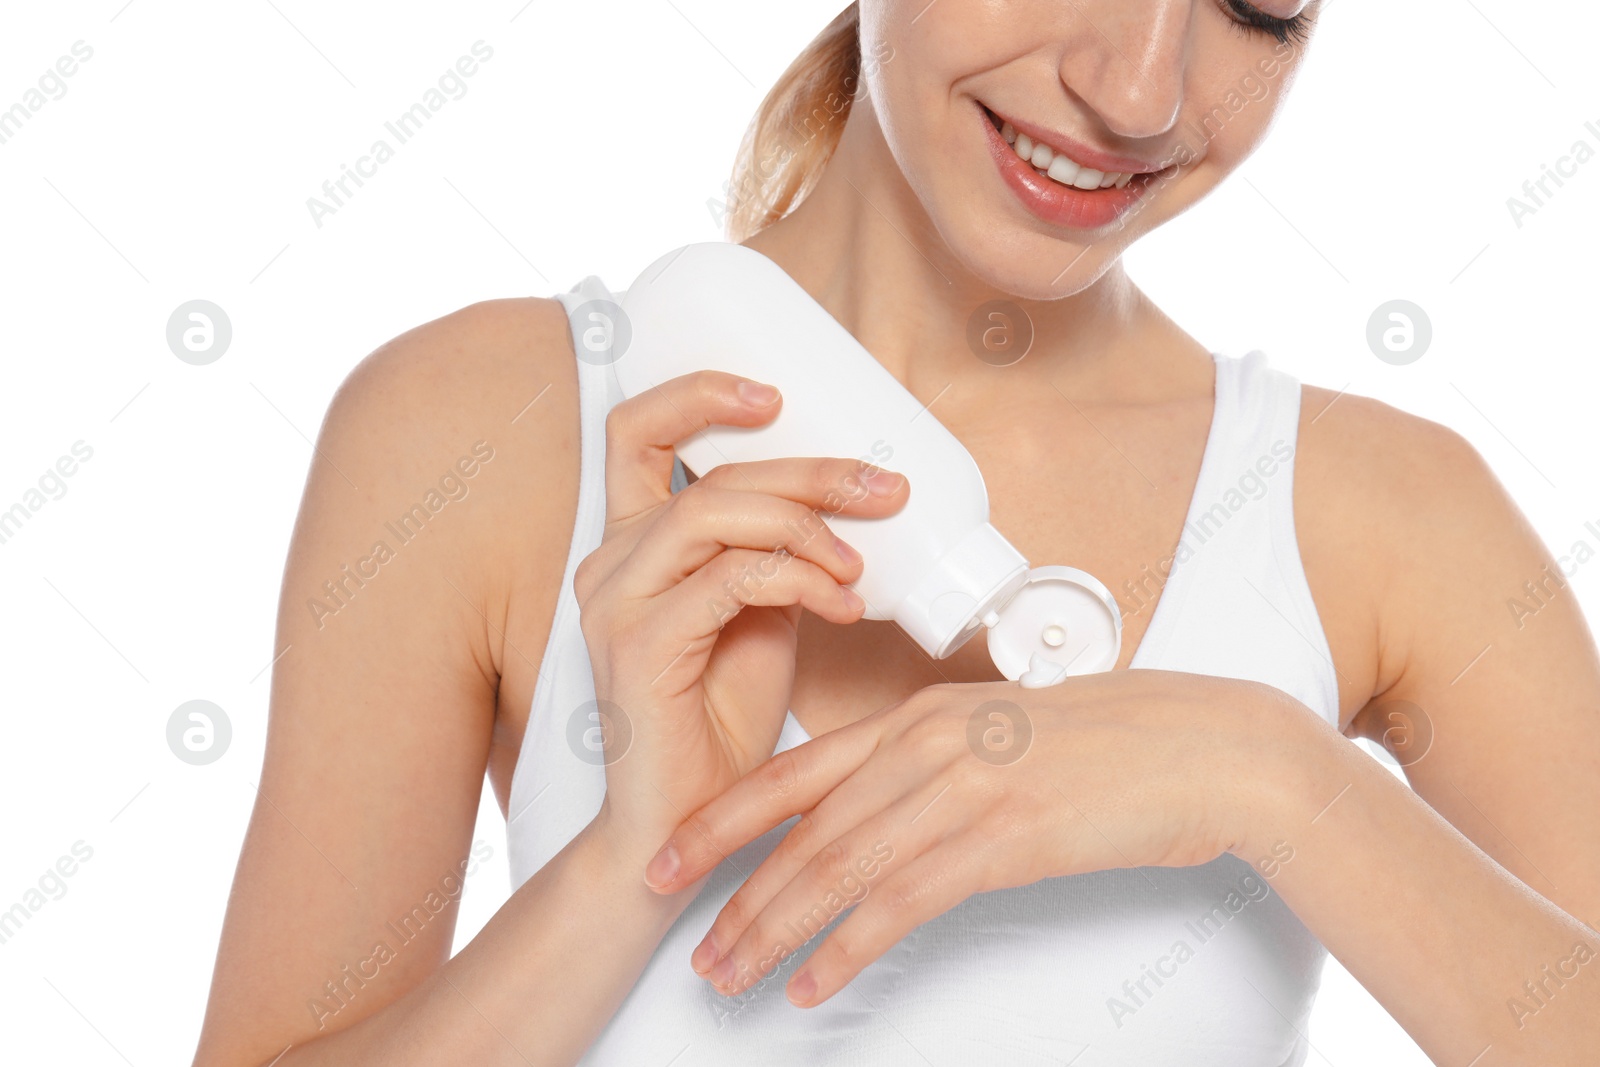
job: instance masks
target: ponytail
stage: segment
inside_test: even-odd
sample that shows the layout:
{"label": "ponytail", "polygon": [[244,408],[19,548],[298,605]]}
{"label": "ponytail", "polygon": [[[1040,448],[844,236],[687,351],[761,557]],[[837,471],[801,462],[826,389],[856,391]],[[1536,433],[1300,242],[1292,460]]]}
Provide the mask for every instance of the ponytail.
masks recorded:
{"label": "ponytail", "polygon": [[802,50],[765,96],[742,139],[730,179],[727,230],[731,241],[740,242],[784,216],[810,194],[838,143],[860,82],[859,4],[852,2]]}

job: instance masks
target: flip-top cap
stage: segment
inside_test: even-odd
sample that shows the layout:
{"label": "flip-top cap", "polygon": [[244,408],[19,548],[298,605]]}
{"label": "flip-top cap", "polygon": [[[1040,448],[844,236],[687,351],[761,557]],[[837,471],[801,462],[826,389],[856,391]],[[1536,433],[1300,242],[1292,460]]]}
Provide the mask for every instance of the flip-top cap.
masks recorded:
{"label": "flip-top cap", "polygon": [[1025,689],[1051,686],[1070,676],[1094,673],[1111,669],[1119,658],[1122,620],[1114,599],[1103,584],[1085,571],[1065,566],[1040,566],[1028,571],[1026,582],[998,612],[991,611],[981,620],[988,628],[987,643],[992,662],[1008,679],[1020,682]]}

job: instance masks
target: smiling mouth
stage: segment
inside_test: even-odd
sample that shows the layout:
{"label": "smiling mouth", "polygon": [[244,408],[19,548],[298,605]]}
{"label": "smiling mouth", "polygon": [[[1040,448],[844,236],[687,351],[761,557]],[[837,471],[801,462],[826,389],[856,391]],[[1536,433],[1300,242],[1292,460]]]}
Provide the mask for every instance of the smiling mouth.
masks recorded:
{"label": "smiling mouth", "polygon": [[1172,167],[1141,171],[1103,171],[1073,159],[1064,149],[1038,141],[1018,132],[1011,124],[980,103],[987,119],[1019,158],[1029,164],[1036,173],[1062,186],[1085,192],[1107,189],[1121,189],[1133,182],[1148,182]]}

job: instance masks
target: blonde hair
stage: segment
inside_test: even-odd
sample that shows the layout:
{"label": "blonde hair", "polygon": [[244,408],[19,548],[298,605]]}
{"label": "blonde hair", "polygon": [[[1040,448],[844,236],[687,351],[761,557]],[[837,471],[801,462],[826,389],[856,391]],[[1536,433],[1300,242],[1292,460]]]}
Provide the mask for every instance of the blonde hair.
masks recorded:
{"label": "blonde hair", "polygon": [[738,243],[783,217],[811,192],[838,143],[860,82],[859,4],[852,2],[803,49],[765,96],[744,135],[731,174],[726,224],[729,239]]}

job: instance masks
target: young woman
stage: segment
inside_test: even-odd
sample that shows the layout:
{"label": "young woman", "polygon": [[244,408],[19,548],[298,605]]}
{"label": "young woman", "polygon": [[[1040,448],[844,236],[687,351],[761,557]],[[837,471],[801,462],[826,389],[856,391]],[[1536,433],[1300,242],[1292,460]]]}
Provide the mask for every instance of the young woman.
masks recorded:
{"label": "young woman", "polygon": [[[400,336],[354,370],[329,410],[287,564],[265,768],[229,907],[197,1064],[943,1064],[1298,1065],[1325,951],[1334,953],[1439,1064],[1588,1064],[1600,1029],[1600,658],[1572,596],[1554,589],[1532,619],[1505,607],[1556,564],[1480,458],[1456,433],[1373,401],[1298,384],[1259,356],[1215,356],[1152,306],[1121,269],[1122,250],[1214,189],[1260,142],[1293,78],[1318,7],[1298,0],[861,1],[814,40],[762,105],[731,183],[732,237],[776,261],[968,446],[988,482],[994,522],[1030,560],[1082,566],[1118,592],[1125,625],[1117,669],[1031,690],[1001,679],[978,641],[933,662],[890,623],[861,621],[860,558],[831,535],[796,536],[819,514],[890,515],[925,487],[843,456],[680,470],[671,447],[701,426],[761,426],[784,402],[759,384],[708,371],[623,402],[605,360],[586,357],[594,301],[619,297],[591,276],[560,297],[480,303]],[[485,768],[506,815],[516,890],[478,936],[451,958],[453,920]],[[1033,332],[1020,360],[967,344],[973,317]],[[1348,740],[1360,735],[1391,745],[1414,791]]]}

